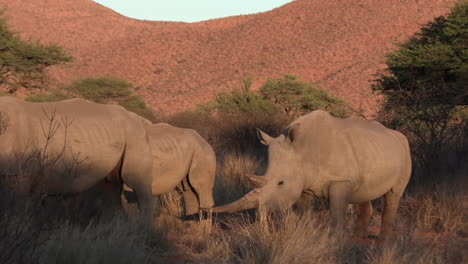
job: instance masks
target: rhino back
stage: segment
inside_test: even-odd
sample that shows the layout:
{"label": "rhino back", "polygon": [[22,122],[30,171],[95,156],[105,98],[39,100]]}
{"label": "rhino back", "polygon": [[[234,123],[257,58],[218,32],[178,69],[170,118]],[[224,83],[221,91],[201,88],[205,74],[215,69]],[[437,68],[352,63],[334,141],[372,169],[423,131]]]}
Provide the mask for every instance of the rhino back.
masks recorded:
{"label": "rhino back", "polygon": [[196,147],[194,144],[193,139],[189,130],[175,127],[163,123],[151,125],[147,130],[153,161],[153,168],[152,177],[153,194],[162,194],[171,190],[176,186],[187,176]]}
{"label": "rhino back", "polygon": [[[31,103],[18,100],[0,98],[0,111],[7,114],[9,121],[8,127],[4,134],[0,136],[0,145],[3,151],[3,160],[5,157],[12,158],[13,153],[24,153],[30,151],[39,150],[45,153],[47,158],[61,157],[54,165],[54,170],[48,185],[51,192],[76,192],[87,188],[103,178],[117,165],[122,156],[128,137],[128,131],[138,129],[138,122],[134,119],[129,117],[120,107],[98,104],[79,99],[75,99],[54,103]],[[142,127],[140,132],[145,133]]]}
{"label": "rhino back", "polygon": [[367,121],[354,118],[343,119],[335,118],[322,111],[316,111],[295,121],[301,126],[301,133],[298,142],[297,154],[303,164],[306,184],[314,192],[326,194],[326,187],[329,182],[336,181],[350,181],[354,187],[353,202],[367,201],[380,196],[396,184],[407,171],[409,159],[409,151],[404,136],[379,124],[375,124]]}

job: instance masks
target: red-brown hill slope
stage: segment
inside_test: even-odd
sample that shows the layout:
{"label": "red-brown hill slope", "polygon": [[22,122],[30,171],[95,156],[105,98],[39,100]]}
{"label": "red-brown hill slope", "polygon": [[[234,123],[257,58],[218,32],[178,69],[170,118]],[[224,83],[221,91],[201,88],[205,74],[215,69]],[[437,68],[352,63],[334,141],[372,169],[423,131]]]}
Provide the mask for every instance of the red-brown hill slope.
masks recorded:
{"label": "red-brown hill slope", "polygon": [[437,16],[446,14],[456,0],[361,0],[357,1],[339,0],[332,1],[310,0],[297,0],[268,12],[192,23],[141,21],[125,17],[90,0],[0,0],[1,6],[7,8],[7,14],[14,29],[31,38],[63,45],[76,59],[69,67],[55,67],[51,73],[63,83],[86,76],[116,75],[132,81],[141,87],[146,99],[156,110],[169,113],[189,108],[212,98],[217,91],[230,89],[249,74],[255,77],[254,89],[268,78],[280,76],[285,73],[299,75],[303,80],[319,82],[323,88],[352,102],[356,108],[374,109],[376,98],[370,93],[369,82],[378,70],[384,67],[384,54],[395,48],[394,43],[404,40],[419,29],[421,25]]}

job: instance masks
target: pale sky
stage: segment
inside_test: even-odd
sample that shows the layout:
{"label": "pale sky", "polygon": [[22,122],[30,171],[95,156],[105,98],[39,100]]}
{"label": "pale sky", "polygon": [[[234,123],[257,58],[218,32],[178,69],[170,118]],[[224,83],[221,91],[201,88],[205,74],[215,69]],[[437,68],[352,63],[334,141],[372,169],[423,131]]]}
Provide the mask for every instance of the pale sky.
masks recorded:
{"label": "pale sky", "polygon": [[271,10],[292,1],[293,0],[93,0],[125,16],[143,20],[172,21],[194,22],[211,19],[236,15],[257,13]]}

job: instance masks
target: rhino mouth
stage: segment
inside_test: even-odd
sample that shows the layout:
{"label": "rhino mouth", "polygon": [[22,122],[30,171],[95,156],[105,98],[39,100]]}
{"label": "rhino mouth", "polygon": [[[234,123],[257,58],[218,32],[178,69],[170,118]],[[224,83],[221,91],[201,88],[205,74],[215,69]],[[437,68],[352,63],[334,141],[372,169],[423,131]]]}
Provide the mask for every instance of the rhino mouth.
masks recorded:
{"label": "rhino mouth", "polygon": [[238,211],[245,210],[258,207],[259,205],[259,196],[260,192],[258,189],[254,189],[236,201],[233,202],[222,206],[215,207],[213,208],[213,212],[217,213],[230,212],[230,213]]}

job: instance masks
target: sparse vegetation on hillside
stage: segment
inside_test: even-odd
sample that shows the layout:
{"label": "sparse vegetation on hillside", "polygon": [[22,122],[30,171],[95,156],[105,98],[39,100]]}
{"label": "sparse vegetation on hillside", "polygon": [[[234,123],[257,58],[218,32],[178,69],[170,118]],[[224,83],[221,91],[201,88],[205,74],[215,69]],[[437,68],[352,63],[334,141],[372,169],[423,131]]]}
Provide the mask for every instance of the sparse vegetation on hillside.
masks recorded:
{"label": "sparse vegetation on hillside", "polygon": [[20,38],[18,34],[10,29],[4,16],[4,11],[0,11],[0,85],[7,85],[9,93],[14,93],[18,86],[29,87],[42,87],[46,76],[45,69],[51,66],[68,62],[73,58],[65,52],[60,46],[54,45],[44,45],[37,41],[28,41]]}

